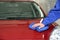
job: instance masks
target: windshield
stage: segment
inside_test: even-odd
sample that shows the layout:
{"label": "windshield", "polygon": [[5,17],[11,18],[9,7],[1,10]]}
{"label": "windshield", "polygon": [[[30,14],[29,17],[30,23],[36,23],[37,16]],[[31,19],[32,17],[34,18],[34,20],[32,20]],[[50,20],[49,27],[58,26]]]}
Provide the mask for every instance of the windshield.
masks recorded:
{"label": "windshield", "polygon": [[[25,19],[34,18],[32,19],[37,18],[41,17],[41,13],[37,10],[34,4],[35,3],[29,2],[0,2],[0,19]],[[42,17],[44,17],[43,15]],[[37,4],[36,3],[36,5],[37,5]]]}

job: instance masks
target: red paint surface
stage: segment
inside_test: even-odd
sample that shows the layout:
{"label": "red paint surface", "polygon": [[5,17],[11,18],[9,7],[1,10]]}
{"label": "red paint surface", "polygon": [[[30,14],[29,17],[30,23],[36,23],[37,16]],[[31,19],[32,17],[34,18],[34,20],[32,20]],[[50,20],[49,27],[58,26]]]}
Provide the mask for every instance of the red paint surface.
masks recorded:
{"label": "red paint surface", "polygon": [[[49,29],[50,30],[45,31],[40,33],[36,31],[34,31],[28,28],[29,24],[33,22],[39,22],[39,20],[0,20],[0,40],[48,40],[50,34],[53,28],[52,24]],[[44,34],[44,38],[43,36]]]}

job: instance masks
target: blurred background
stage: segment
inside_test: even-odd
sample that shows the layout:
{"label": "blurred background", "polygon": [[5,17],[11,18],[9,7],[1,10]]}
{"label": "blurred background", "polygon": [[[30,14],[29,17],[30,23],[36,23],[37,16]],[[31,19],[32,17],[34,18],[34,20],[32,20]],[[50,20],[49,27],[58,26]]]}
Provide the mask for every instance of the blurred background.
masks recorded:
{"label": "blurred background", "polygon": [[[37,2],[41,5],[45,12],[48,13],[50,10],[51,9],[53,8],[56,2],[56,0],[34,0]],[[60,25],[60,20],[59,18],[56,22],[56,23]]]}

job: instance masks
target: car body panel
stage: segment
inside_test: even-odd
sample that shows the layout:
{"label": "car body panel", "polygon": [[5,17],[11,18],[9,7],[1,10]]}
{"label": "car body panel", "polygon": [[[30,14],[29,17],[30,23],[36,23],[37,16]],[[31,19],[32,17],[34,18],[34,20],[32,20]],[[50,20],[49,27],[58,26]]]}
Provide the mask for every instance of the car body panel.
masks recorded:
{"label": "car body panel", "polygon": [[36,31],[34,31],[28,28],[30,23],[35,22],[37,23],[41,20],[37,19],[39,20],[0,20],[0,40],[48,40],[48,39],[50,35],[50,33],[54,27],[52,26],[54,25],[50,25],[50,28],[46,31],[40,33]]}

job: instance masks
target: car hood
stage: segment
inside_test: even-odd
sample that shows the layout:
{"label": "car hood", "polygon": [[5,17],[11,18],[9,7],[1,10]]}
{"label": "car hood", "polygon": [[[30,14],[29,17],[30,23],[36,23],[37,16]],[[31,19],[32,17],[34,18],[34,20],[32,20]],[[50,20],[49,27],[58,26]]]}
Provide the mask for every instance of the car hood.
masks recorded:
{"label": "car hood", "polygon": [[37,19],[39,20],[0,20],[0,28],[10,28],[15,27],[13,28],[18,27],[25,27],[23,28],[27,27],[27,29],[29,25],[33,22],[39,22],[41,20]]}
{"label": "car hood", "polygon": [[[40,33],[37,33],[36,31],[31,30],[28,27],[30,23],[34,22],[35,21],[35,22],[38,22],[39,20],[0,20],[0,38],[1,40],[30,40],[31,39],[31,40],[34,40],[34,37],[37,40],[37,39],[39,40],[42,35],[39,35]],[[35,34],[38,34],[35,36]],[[35,37],[38,36],[38,37]],[[35,33],[36,32],[36,33]],[[34,34],[34,35],[33,35]]]}
{"label": "car hood", "polygon": [[29,23],[30,25],[33,21],[34,22],[38,23],[40,20],[41,19],[38,19],[34,20],[0,20],[0,40],[45,40],[47,37],[47,40],[48,40],[50,33],[53,28],[52,24],[51,26],[52,27],[48,30],[44,32],[41,32],[41,33],[31,30],[27,27],[29,27]]}

